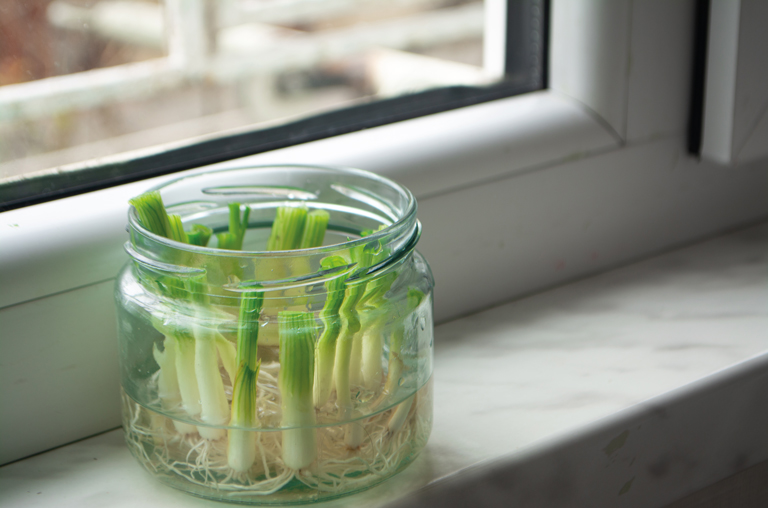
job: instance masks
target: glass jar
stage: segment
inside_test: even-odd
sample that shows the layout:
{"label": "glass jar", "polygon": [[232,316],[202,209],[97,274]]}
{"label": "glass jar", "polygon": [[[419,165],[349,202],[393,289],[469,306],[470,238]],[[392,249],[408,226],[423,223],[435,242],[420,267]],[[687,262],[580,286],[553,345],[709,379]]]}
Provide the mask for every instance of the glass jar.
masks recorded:
{"label": "glass jar", "polygon": [[[142,465],[162,482],[201,497],[238,503],[286,504],[322,501],[369,488],[405,468],[425,445],[432,426],[431,378],[433,353],[432,278],[427,262],[415,249],[421,230],[412,193],[391,181],[365,171],[304,166],[272,166],[222,170],[184,177],[157,188],[169,214],[179,214],[185,230],[203,227],[225,235],[234,210],[236,218],[248,208],[242,251],[192,245],[161,237],[144,228],[133,205],[129,212],[130,241],[124,246],[131,259],[119,275],[116,285],[124,431],[129,448]],[[321,246],[295,250],[267,250],[273,222],[281,206],[327,211],[328,225]]]}

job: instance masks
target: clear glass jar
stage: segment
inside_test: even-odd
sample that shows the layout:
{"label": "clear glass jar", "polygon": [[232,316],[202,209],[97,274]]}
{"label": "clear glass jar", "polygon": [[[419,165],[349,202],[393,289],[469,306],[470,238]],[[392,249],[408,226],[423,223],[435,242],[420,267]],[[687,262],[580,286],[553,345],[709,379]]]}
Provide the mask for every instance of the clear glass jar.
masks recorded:
{"label": "clear glass jar", "polygon": [[[162,482],[201,497],[240,503],[286,504],[322,501],[369,488],[405,468],[425,445],[432,426],[431,374],[433,353],[432,276],[425,259],[414,249],[421,234],[412,193],[391,181],[364,171],[303,166],[268,166],[217,171],[181,178],[158,188],[169,214],[179,214],[186,230],[193,224],[208,226],[215,233],[227,231],[230,202],[250,209],[242,251],[184,244],[155,235],[142,226],[133,207],[128,211],[130,240],[125,247],[131,259],[119,276],[116,287],[124,429],[128,446],[139,462]],[[277,209],[288,205],[328,211],[328,227],[322,247],[284,251],[265,250]],[[253,344],[256,356],[246,360]]]}

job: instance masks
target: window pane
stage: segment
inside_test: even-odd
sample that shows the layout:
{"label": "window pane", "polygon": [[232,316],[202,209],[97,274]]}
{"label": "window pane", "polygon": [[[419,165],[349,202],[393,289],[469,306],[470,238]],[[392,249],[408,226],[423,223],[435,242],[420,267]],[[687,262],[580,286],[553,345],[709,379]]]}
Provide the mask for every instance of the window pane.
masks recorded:
{"label": "window pane", "polygon": [[[181,142],[192,145],[203,136],[268,128],[320,113],[448,86],[486,87],[505,78],[497,66],[484,61],[484,37],[489,23],[507,23],[485,15],[509,4],[509,14],[520,12],[527,20],[509,25],[516,31],[532,26],[530,5],[543,4],[534,0],[188,0],[2,0],[0,14],[0,181],[12,186],[19,176],[51,173],[50,169],[120,153]],[[537,66],[530,74],[515,69],[505,80],[535,89],[541,75]]]}

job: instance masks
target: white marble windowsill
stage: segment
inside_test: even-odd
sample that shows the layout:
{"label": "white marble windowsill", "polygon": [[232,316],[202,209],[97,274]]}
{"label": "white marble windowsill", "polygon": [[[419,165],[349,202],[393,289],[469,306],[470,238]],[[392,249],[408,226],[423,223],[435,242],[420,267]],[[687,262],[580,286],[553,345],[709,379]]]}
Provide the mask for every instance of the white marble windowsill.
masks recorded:
{"label": "white marble windowsill", "polygon": [[[500,500],[525,506],[660,506],[768,458],[768,239],[768,225],[761,225],[708,241],[445,324],[436,329],[434,430],[426,449],[406,471],[372,490],[322,506],[463,505],[468,497],[489,503]],[[156,482],[131,458],[118,429],[0,468],[0,507],[168,507],[225,506],[185,495]]]}

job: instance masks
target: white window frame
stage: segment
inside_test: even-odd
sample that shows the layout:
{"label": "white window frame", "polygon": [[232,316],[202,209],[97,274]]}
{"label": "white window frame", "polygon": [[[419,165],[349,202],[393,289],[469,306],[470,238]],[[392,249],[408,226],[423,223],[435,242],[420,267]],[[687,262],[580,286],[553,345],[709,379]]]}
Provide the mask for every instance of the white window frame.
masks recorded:
{"label": "white window frame", "polygon": [[768,40],[765,27],[768,22],[768,3],[762,0],[711,0],[708,53],[703,122],[702,156],[719,163],[729,165],[765,158],[768,154],[768,68],[765,57],[765,50]]}
{"label": "white window frame", "polygon": [[[430,261],[436,278],[435,311],[440,322],[605,269],[768,216],[768,160],[761,159],[730,172],[685,153],[692,50],[693,0],[552,0],[550,89],[299,145],[212,166],[219,167],[276,163],[309,163],[360,167],[394,178],[415,191],[425,232],[419,248]],[[175,175],[116,187],[0,214],[0,350],[4,351],[0,382],[5,410],[0,413],[0,432],[19,441],[11,450],[0,450],[0,464],[119,425],[114,318],[109,294],[113,278],[126,260],[124,251],[127,199]],[[45,393],[47,404],[24,405]],[[64,376],[59,369],[74,365]],[[93,365],[114,366],[94,370]]]}

